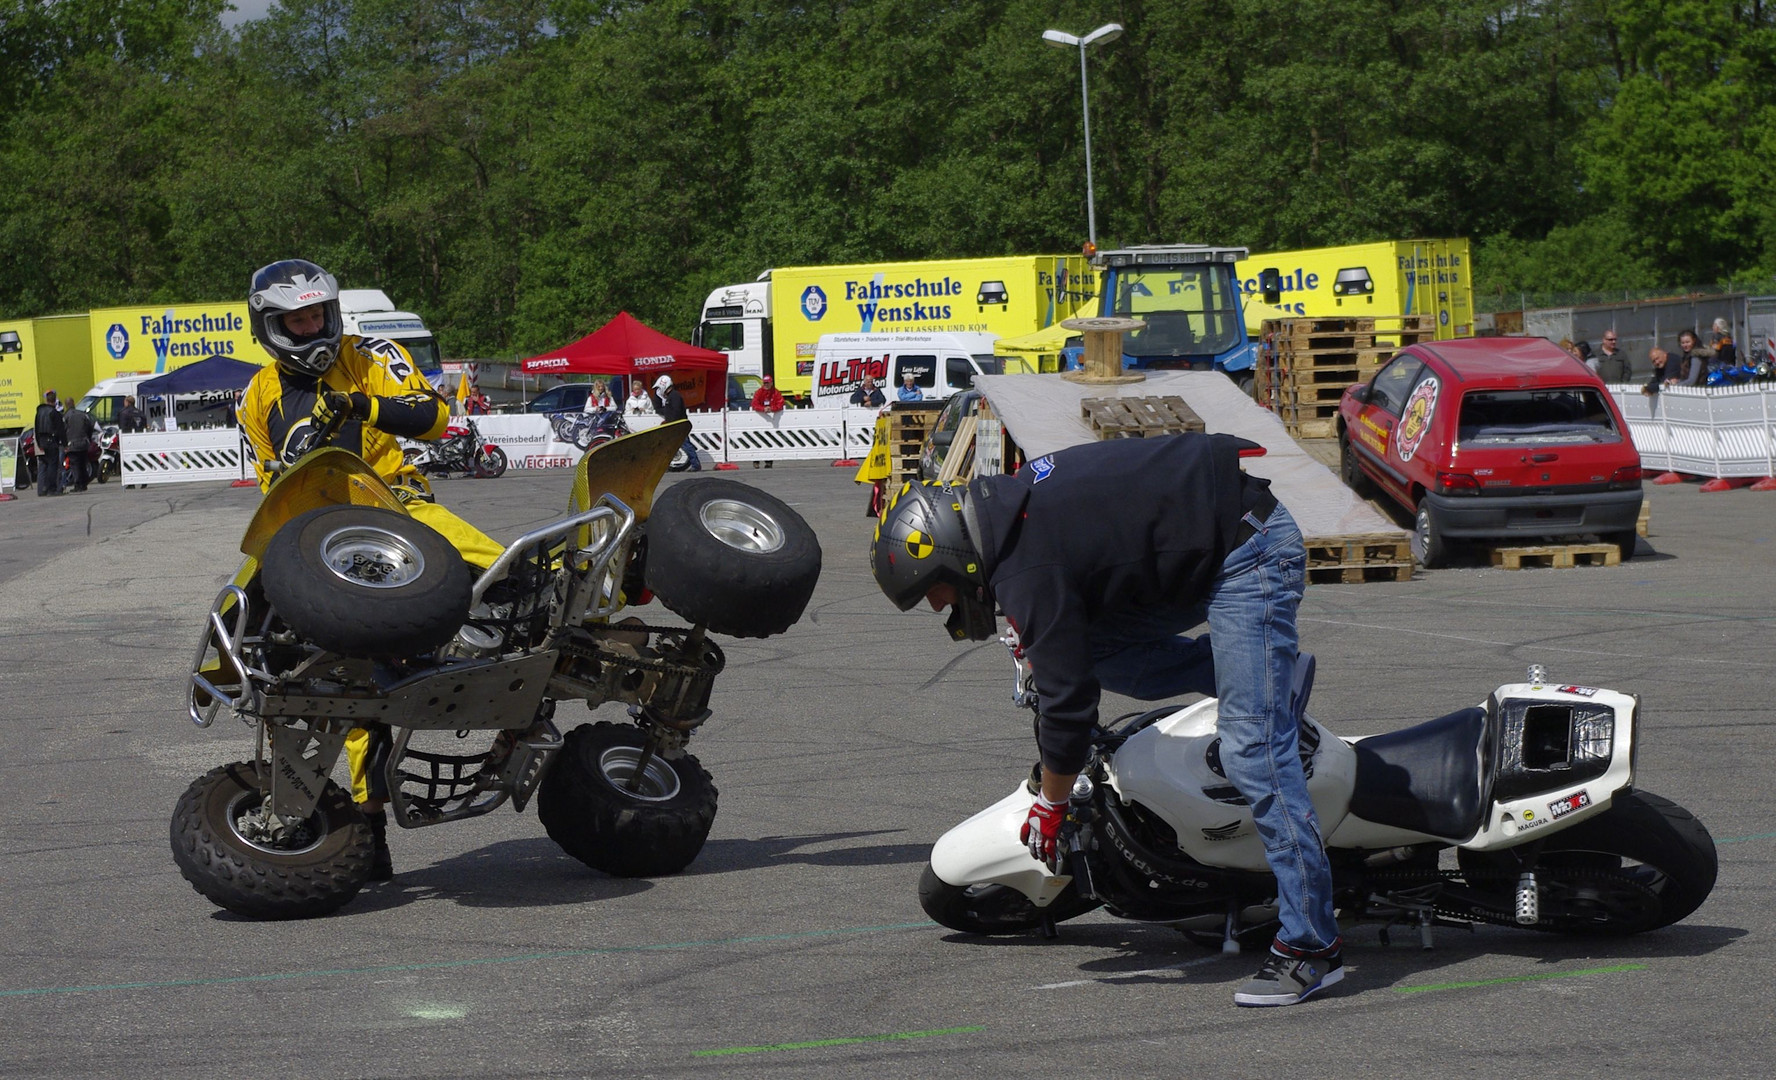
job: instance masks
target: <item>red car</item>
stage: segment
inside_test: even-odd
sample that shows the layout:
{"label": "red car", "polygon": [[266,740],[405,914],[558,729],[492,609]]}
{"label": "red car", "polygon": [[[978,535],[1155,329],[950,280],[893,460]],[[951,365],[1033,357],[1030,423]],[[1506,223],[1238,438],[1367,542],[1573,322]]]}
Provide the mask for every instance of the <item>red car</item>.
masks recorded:
{"label": "red car", "polygon": [[1361,494],[1372,484],[1416,516],[1411,548],[1422,566],[1445,564],[1453,542],[1465,540],[1518,541],[1592,534],[1632,555],[1641,496],[1641,461],[1606,385],[1579,361],[1542,338],[1505,337],[1428,342],[1403,349],[1368,382],[1350,387],[1342,396],[1337,423],[1343,480]]}

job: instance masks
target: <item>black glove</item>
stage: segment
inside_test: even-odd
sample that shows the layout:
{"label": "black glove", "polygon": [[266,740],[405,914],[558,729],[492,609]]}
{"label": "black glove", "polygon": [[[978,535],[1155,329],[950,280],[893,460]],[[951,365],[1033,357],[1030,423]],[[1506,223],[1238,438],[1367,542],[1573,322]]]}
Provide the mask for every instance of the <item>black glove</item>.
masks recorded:
{"label": "black glove", "polygon": [[368,395],[358,392],[347,393],[333,390],[327,390],[318,395],[311,415],[317,428],[326,428],[338,417],[343,416],[348,419],[370,420],[374,409],[372,400]]}

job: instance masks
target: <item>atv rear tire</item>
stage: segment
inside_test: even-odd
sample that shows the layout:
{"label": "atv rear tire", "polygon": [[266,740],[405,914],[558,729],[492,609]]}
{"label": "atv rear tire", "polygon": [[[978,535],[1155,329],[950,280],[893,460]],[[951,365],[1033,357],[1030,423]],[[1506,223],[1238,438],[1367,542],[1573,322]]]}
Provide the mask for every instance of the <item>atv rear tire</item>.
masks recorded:
{"label": "atv rear tire", "polygon": [[371,828],[338,785],[328,780],[312,814],[295,837],[278,845],[248,838],[241,818],[262,805],[259,771],[254,761],[221,766],[195,781],[177,801],[169,831],[174,859],[185,879],[200,893],[222,908],[255,919],[300,919],[330,914],[351,900],[369,878],[373,853]]}
{"label": "atv rear tire", "polygon": [[1021,933],[1039,927],[1049,918],[1058,923],[1086,913],[1099,906],[1099,902],[1081,899],[1071,883],[1047,907],[1039,908],[1024,895],[1007,886],[995,884],[958,886],[944,882],[928,863],[919,882],[920,905],[933,920],[950,929],[968,933],[988,935]]}
{"label": "atv rear tire", "polygon": [[282,618],[299,636],[329,651],[359,657],[412,656],[427,653],[450,641],[467,617],[472,586],[469,568],[449,541],[421,521],[390,510],[359,506],[328,506],[309,511],[284,524],[266,547],[262,576],[266,596]]}
{"label": "atv rear tire", "polygon": [[776,497],[738,482],[717,478],[699,478],[672,485],[656,499],[648,523],[647,585],[669,610],[716,633],[739,637],[765,637],[784,632],[800,618],[819,579],[822,555],[816,534],[800,515]]}
{"label": "atv rear tire", "polygon": [[538,793],[538,814],[549,836],[568,854],[594,869],[619,877],[648,877],[677,873],[698,855],[711,829],[717,809],[718,791],[696,757],[686,754],[674,760],[651,756],[635,791],[628,791],[646,740],[642,732],[633,726],[601,722],[580,726],[569,732]]}

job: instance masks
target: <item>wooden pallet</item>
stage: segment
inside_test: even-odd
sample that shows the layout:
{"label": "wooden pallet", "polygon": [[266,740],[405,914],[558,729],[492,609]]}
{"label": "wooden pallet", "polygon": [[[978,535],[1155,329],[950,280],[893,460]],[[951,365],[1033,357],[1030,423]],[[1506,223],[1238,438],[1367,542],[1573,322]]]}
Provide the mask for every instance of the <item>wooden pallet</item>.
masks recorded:
{"label": "wooden pallet", "polygon": [[1309,566],[1306,571],[1307,582],[1313,584],[1352,584],[1372,582],[1405,582],[1411,580],[1414,568],[1411,562],[1403,564],[1364,564],[1348,566]]}
{"label": "wooden pallet", "polygon": [[1205,431],[1204,422],[1178,395],[1165,397],[1088,398],[1081,400],[1081,414],[1099,439],[1137,437]]}
{"label": "wooden pallet", "polygon": [[1615,544],[1574,544],[1527,547],[1495,547],[1490,549],[1490,560],[1493,565],[1512,570],[1522,569],[1531,566],[1543,566],[1555,568],[1570,568],[1578,565],[1597,566],[1615,566],[1621,562],[1621,549]]}
{"label": "wooden pallet", "polygon": [[1645,538],[1650,536],[1650,503],[1643,497],[1637,520],[1636,532],[1639,537]]}
{"label": "wooden pallet", "polygon": [[1397,534],[1354,534],[1352,535],[1308,538],[1305,542],[1307,557],[1307,578],[1310,583],[1330,584],[1411,580],[1414,569],[1409,540]]}
{"label": "wooden pallet", "polygon": [[1288,433],[1297,438],[1320,439],[1332,438],[1336,436],[1336,418],[1314,418],[1285,423]]}

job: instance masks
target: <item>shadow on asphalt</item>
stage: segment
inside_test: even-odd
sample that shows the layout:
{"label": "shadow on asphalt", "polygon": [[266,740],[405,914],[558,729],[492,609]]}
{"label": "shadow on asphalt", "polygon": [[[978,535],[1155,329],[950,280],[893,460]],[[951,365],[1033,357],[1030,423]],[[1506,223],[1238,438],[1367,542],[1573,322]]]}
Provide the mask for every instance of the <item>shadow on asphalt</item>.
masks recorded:
{"label": "shadow on asphalt", "polygon": [[801,851],[797,849],[866,837],[903,834],[902,829],[820,834],[809,834],[715,841],[708,843],[686,872],[700,875],[738,871],[793,864],[827,866],[870,866],[922,864],[929,855],[930,845],[910,843],[846,847],[817,851]]}

